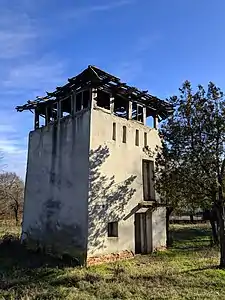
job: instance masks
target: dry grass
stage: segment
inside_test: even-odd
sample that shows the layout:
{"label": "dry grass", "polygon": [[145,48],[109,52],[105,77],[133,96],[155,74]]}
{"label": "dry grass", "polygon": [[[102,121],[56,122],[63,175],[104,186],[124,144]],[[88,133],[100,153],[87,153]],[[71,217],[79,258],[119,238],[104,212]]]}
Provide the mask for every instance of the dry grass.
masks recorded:
{"label": "dry grass", "polygon": [[[32,254],[24,251],[16,240],[1,247],[0,248],[0,299],[213,299],[225,299],[225,272],[216,268],[218,261],[218,250],[210,247],[209,228],[205,225],[185,225],[181,226],[173,226],[174,247],[166,251],[147,256],[139,256],[134,259],[118,263],[97,266],[86,269],[84,268],[60,267],[60,263],[41,256],[37,254]],[[0,229],[3,234],[5,229]]]}

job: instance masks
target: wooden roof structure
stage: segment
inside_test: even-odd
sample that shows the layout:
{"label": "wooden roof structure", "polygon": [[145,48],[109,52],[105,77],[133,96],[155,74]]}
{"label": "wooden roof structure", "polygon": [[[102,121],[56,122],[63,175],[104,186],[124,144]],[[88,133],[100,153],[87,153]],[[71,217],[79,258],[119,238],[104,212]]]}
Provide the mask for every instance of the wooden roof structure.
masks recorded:
{"label": "wooden roof structure", "polygon": [[76,76],[68,79],[68,83],[61,87],[57,87],[54,92],[46,92],[46,95],[42,97],[37,96],[35,100],[28,100],[26,104],[16,107],[17,111],[21,112],[25,110],[33,110],[37,108],[41,109],[47,105],[58,101],[68,96],[73,93],[78,91],[84,88],[100,88],[105,91],[109,92],[113,95],[121,97],[129,101],[134,101],[142,105],[146,106],[146,108],[154,114],[158,115],[160,118],[164,119],[172,112],[172,108],[169,103],[149,94],[147,90],[145,91],[138,90],[137,88],[130,86],[125,83],[121,82],[119,78],[112,75],[94,66],[90,65],[83,72]]}

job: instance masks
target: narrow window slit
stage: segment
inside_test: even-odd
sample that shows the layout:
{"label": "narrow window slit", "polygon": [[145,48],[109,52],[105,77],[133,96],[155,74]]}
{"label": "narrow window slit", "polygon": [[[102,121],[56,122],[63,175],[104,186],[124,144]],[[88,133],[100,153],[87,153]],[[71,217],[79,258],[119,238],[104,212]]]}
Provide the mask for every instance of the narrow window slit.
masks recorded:
{"label": "narrow window slit", "polygon": [[139,146],[139,130],[136,130],[135,137],[135,145],[138,146]]}
{"label": "narrow window slit", "polygon": [[147,139],[147,133],[145,131],[144,136],[144,147],[146,147],[148,142]]}
{"label": "narrow window slit", "polygon": [[115,140],[116,140],[116,124],[117,123],[113,122],[113,130],[112,139]]}
{"label": "narrow window slit", "polygon": [[126,143],[126,126],[123,126],[123,133],[122,142],[125,143]]}

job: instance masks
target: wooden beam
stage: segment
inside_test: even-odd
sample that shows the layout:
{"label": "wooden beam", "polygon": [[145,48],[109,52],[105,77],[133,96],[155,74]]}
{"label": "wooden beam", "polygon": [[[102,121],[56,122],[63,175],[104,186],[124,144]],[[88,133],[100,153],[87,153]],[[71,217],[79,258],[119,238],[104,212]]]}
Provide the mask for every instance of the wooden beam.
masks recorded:
{"label": "wooden beam", "polygon": [[146,106],[144,106],[143,109],[143,124],[146,125]]}
{"label": "wooden beam", "polygon": [[97,106],[97,98],[96,100],[97,96],[97,89],[96,88],[92,88],[91,91],[91,107],[93,108]]}
{"label": "wooden beam", "polygon": [[110,98],[110,110],[113,115],[114,112],[114,97],[111,93]]}
{"label": "wooden beam", "polygon": [[157,129],[158,129],[158,117],[156,114],[154,117],[154,128]]}
{"label": "wooden beam", "polygon": [[58,103],[58,109],[57,113],[58,112],[57,116],[58,122],[62,117],[62,112],[61,105],[62,107],[61,102],[60,100]]}
{"label": "wooden beam", "polygon": [[75,112],[74,101],[74,94],[73,92],[70,98],[71,108],[71,116],[74,116]]}
{"label": "wooden beam", "polygon": [[34,125],[34,129],[38,129],[39,127],[39,114],[37,109],[35,109],[35,118]]}
{"label": "wooden beam", "polygon": [[132,101],[129,101],[128,104],[128,120],[131,120],[132,118]]}

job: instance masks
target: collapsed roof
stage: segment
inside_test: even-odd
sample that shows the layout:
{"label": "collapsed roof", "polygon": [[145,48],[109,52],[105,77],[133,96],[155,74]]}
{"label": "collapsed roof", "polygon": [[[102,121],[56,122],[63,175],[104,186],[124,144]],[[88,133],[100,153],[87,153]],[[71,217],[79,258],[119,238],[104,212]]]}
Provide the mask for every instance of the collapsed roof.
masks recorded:
{"label": "collapsed roof", "polygon": [[37,96],[35,100],[28,100],[26,104],[16,107],[17,111],[21,112],[25,110],[32,110],[37,108],[41,110],[51,103],[54,103],[66,97],[74,92],[77,92],[83,88],[100,88],[104,91],[111,93],[113,96],[117,96],[130,101],[134,101],[142,105],[146,106],[147,110],[147,115],[153,114],[158,115],[161,119],[165,119],[172,111],[172,107],[169,103],[149,94],[147,90],[145,91],[138,90],[137,88],[130,86],[125,83],[121,82],[119,78],[112,75],[94,66],[89,65],[83,72],[76,76],[68,79],[68,83],[61,87],[57,87],[54,92],[47,92],[45,96],[41,97]]}

